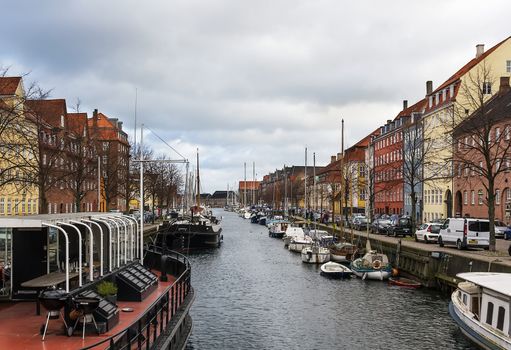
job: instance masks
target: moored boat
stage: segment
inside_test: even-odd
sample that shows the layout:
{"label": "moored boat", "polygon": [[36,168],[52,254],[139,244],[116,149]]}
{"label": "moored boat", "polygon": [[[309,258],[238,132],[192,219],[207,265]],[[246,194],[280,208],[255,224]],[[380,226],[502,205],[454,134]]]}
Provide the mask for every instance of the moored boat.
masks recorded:
{"label": "moored boat", "polygon": [[277,220],[279,221],[275,221],[270,225],[269,230],[269,236],[275,238],[283,238],[284,235],[287,229],[290,224],[290,222],[286,220]]}
{"label": "moored boat", "polygon": [[353,256],[356,250],[356,246],[352,244],[347,242],[342,242],[344,243],[337,243],[330,246],[330,251],[331,257],[329,258],[333,261],[338,262],[350,262],[353,258]]}
{"label": "moored boat", "polygon": [[390,262],[389,264],[388,257],[384,254],[380,254],[375,251],[371,250],[361,258],[355,259],[350,265],[351,269],[356,276],[363,279],[367,279],[382,280],[390,278],[392,268]]}
{"label": "moored boat", "polygon": [[395,285],[401,287],[414,289],[419,288],[423,285],[420,282],[410,279],[402,277],[389,277],[389,284],[391,285]]}
{"label": "moored boat", "polygon": [[286,229],[285,233],[283,237],[284,243],[284,247],[287,248],[293,239],[297,238],[301,238],[305,237],[305,233],[303,229],[303,228],[288,225]]}
{"label": "moored boat", "polygon": [[466,281],[458,283],[458,288],[452,293],[449,308],[449,313],[459,327],[462,333],[483,349],[511,349],[511,322],[509,322],[511,311],[511,274],[506,273],[478,272],[458,273],[457,277]]}
{"label": "moored boat", "polygon": [[325,263],[320,267],[322,275],[331,278],[347,278],[351,276],[352,272],[349,268],[341,264],[334,262],[330,261]]}
{"label": "moored boat", "polygon": [[297,237],[291,240],[288,247],[289,251],[301,253],[303,249],[307,247],[311,247],[313,243],[313,239],[308,236],[305,236],[301,237]]}
{"label": "moored boat", "polygon": [[307,246],[303,248],[301,252],[301,256],[302,262],[306,263],[317,264],[322,264],[330,260],[330,253],[328,248],[321,247],[316,242],[311,246]]}

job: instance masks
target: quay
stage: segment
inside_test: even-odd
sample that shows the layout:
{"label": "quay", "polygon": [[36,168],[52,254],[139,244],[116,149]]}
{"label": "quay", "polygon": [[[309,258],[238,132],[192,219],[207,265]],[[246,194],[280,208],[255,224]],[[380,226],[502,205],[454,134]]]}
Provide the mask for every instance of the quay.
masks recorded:
{"label": "quay", "polygon": [[[317,224],[318,229],[326,230],[332,234],[350,242],[353,233],[353,243],[360,247],[365,247],[368,236],[372,248],[382,252],[387,255],[393,266],[398,268],[401,273],[412,276],[420,281],[426,287],[439,289],[448,292],[453,291],[461,280],[456,278],[456,274],[463,272],[502,272],[511,273],[511,257],[508,253],[509,241],[497,240],[497,252],[492,252],[478,249],[458,250],[454,247],[440,247],[435,243],[428,244],[402,238],[389,237],[381,234],[376,234],[344,228],[343,232],[338,228],[322,224]],[[304,219],[295,217],[298,221]]]}

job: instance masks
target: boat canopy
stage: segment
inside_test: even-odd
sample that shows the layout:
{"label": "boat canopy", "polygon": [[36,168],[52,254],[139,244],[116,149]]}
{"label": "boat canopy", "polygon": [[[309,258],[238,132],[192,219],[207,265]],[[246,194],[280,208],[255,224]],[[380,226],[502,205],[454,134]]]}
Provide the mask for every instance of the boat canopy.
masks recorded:
{"label": "boat canopy", "polygon": [[509,273],[478,272],[470,272],[466,273],[461,273],[457,274],[457,277],[473,283],[480,286],[491,290],[506,296],[511,297],[511,274]]}

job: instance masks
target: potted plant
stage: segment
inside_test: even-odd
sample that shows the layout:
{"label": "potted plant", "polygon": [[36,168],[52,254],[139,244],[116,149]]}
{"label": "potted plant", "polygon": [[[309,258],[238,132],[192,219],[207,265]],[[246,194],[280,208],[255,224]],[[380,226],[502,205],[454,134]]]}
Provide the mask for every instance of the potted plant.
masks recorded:
{"label": "potted plant", "polygon": [[107,300],[112,303],[115,304],[117,303],[117,293],[118,289],[116,285],[112,282],[106,280],[101,282],[97,285],[97,291],[99,295],[100,295]]}

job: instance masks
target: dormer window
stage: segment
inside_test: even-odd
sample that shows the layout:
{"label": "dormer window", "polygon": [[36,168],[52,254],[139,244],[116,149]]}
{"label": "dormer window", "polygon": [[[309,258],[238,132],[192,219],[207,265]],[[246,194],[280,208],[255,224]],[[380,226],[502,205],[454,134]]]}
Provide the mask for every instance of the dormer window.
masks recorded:
{"label": "dormer window", "polygon": [[65,124],[64,126],[64,115],[61,115],[61,123],[60,123],[62,128],[64,128]]}
{"label": "dormer window", "polygon": [[507,60],[506,63],[506,71],[507,73],[511,73],[511,60]]}
{"label": "dormer window", "polygon": [[450,98],[453,98],[454,96],[454,85],[450,85],[449,92]]}
{"label": "dormer window", "polygon": [[429,107],[431,108],[433,104],[433,96],[429,96]]}
{"label": "dormer window", "polygon": [[442,91],[442,101],[445,101],[446,99],[446,97],[447,93],[446,95],[447,90],[445,89],[443,90]]}

